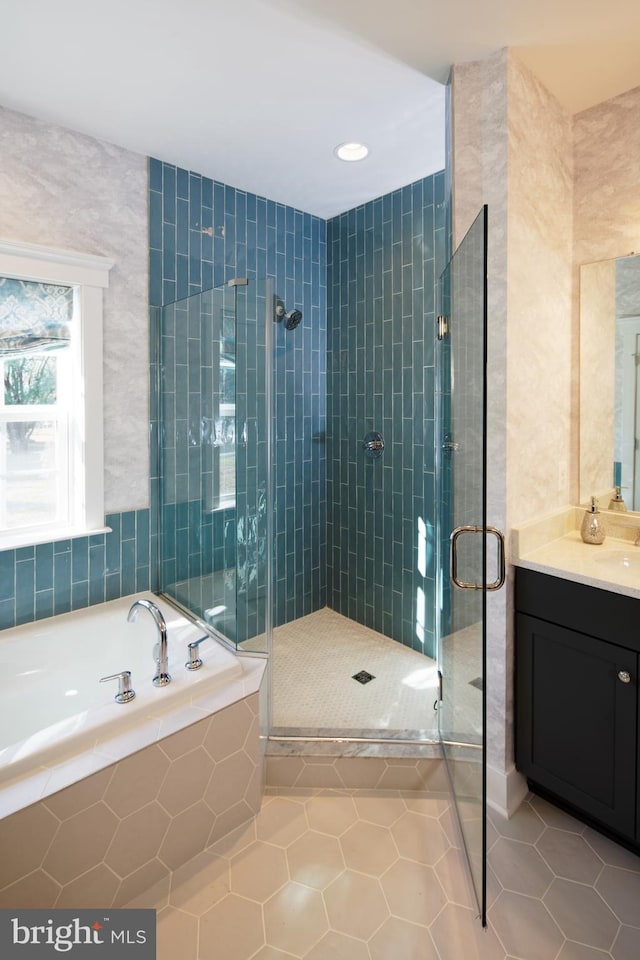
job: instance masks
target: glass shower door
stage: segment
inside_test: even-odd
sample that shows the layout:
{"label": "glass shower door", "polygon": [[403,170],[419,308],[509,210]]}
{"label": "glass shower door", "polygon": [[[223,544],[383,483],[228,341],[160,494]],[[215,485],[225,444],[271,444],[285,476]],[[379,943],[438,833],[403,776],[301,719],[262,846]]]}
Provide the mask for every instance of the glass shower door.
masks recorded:
{"label": "glass shower door", "polygon": [[440,307],[438,357],[438,393],[440,434],[438,438],[439,514],[439,668],[441,680],[439,730],[467,856],[483,924],[485,920],[486,852],[485,679],[486,537],[486,208],[482,210],[455,253],[440,280]]}

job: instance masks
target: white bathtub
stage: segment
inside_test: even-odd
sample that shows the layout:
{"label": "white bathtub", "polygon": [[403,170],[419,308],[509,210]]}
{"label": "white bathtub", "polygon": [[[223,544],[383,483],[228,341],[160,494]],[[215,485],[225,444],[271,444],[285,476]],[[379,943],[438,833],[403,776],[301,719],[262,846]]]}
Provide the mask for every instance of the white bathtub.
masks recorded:
{"label": "white bathtub", "polygon": [[[157,737],[162,735],[162,718],[192,707],[220,688],[230,685],[243,677],[243,662],[209,637],[199,647],[204,666],[197,671],[186,671],[187,644],[204,633],[164,602],[150,594],[139,594],[0,632],[0,784],[28,772],[47,769],[83,751],[99,749],[101,744],[141,726],[156,728]],[[126,622],[130,605],[141,596],[151,599],[161,608],[167,623],[170,684],[156,689],[151,682],[155,672],[153,651],[158,631],[148,611],[140,608],[135,623]],[[130,669],[136,698],[125,705],[114,701],[118,682],[99,683],[101,677]],[[206,715],[205,705],[192,711],[192,720]],[[114,755],[104,748],[105,757]]]}

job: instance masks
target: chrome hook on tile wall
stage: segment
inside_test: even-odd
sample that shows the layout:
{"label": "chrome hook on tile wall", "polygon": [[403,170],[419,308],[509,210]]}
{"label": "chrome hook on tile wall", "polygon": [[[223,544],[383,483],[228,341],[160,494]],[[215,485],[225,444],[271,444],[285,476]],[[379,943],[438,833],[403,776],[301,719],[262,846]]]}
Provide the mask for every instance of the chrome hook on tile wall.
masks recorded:
{"label": "chrome hook on tile wall", "polygon": [[382,434],[376,431],[370,431],[365,437],[362,444],[362,448],[366,456],[371,459],[377,459],[381,457],[384,451],[385,443]]}

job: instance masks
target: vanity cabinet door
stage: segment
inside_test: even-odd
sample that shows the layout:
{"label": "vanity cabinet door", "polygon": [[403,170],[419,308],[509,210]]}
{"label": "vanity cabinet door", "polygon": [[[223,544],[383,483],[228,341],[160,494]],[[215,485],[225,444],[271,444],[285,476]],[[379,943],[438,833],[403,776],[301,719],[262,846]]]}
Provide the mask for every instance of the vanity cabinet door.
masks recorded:
{"label": "vanity cabinet door", "polygon": [[516,765],[528,778],[611,829],[631,839],[635,837],[637,739],[637,682],[638,654],[627,649],[523,614],[517,614],[516,626]]}

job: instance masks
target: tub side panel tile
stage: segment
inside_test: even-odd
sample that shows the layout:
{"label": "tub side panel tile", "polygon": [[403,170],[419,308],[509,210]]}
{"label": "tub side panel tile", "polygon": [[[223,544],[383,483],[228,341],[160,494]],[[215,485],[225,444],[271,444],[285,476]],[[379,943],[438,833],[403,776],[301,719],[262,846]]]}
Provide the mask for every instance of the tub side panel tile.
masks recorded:
{"label": "tub side panel tile", "polygon": [[99,863],[79,878],[64,886],[55,905],[57,909],[64,908],[75,909],[111,907],[120,883],[119,879],[104,863]]}
{"label": "tub side panel tile", "polygon": [[53,840],[60,825],[59,820],[41,804],[36,804],[0,820],[0,849],[2,853],[0,860],[0,889],[28,875],[42,864],[43,857]]}
{"label": "tub side panel tile", "polygon": [[107,866],[123,879],[153,860],[165,836],[171,821],[170,817],[156,801],[147,805],[124,819],[118,826],[104,860]]}
{"label": "tub side panel tile", "polygon": [[157,746],[153,745],[126,758],[117,764],[111,780],[104,794],[104,800],[119,818],[124,818],[156,798],[159,789],[170,767],[170,762]]}
{"label": "tub side panel tile", "polygon": [[215,816],[204,801],[200,801],[173,819],[170,825],[159,852],[159,858],[169,869],[174,870],[181,866],[201,851],[205,846],[215,820]]}
{"label": "tub side panel tile", "polygon": [[104,803],[100,802],[82,811],[64,822],[61,826],[43,862],[43,867],[54,879],[63,884],[67,884],[90,869],[103,858],[110,843],[117,821],[115,816]]}
{"label": "tub side panel tile", "polygon": [[38,869],[30,873],[13,883],[0,890],[0,909],[42,909],[54,906],[61,890],[61,886],[57,883],[42,870]]}
{"label": "tub side panel tile", "polygon": [[43,803],[57,818],[63,821],[101,800],[113,774],[113,765],[101,771],[82,779],[68,787],[48,797]]}

